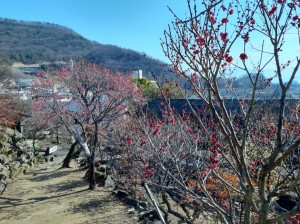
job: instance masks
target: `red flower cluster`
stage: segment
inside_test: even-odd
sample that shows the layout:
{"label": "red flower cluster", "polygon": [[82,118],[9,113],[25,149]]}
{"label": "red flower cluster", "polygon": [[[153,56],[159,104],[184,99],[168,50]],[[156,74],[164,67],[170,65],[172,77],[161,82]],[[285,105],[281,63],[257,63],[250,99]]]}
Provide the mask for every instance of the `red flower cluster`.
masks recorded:
{"label": "red flower cluster", "polygon": [[145,178],[152,178],[153,176],[153,174],[155,170],[152,166],[151,169],[148,164],[144,167],[146,171],[142,174],[142,177]]}
{"label": "red flower cluster", "polygon": [[228,18],[224,18],[221,20],[222,24],[227,23],[229,22]]}
{"label": "red flower cluster", "polygon": [[272,15],[276,12],[277,8],[276,6],[271,7],[273,8],[267,13],[270,15]]}
{"label": "red flower cluster", "polygon": [[265,145],[267,144],[266,140],[262,140],[261,142],[264,146]]}
{"label": "red flower cluster", "polygon": [[249,33],[247,32],[246,34],[242,35],[242,39],[244,39],[244,42],[248,42],[249,40]]}
{"label": "red flower cluster", "polygon": [[171,123],[175,123],[175,118],[173,116],[170,121]]}
{"label": "red flower cluster", "polygon": [[209,35],[209,33],[205,30],[203,30],[203,35],[206,37],[210,36]]}
{"label": "red flower cluster", "polygon": [[230,56],[226,58],[226,62],[231,63],[233,60],[232,56]]}
{"label": "red flower cluster", "polygon": [[212,24],[215,24],[217,21],[214,17],[210,17],[209,19]]}
{"label": "red flower cluster", "polygon": [[243,61],[247,59],[248,59],[248,57],[246,53],[244,53],[240,54],[241,61],[242,59]]}
{"label": "red flower cluster", "polygon": [[221,40],[225,42],[227,39],[228,33],[221,33],[223,32],[220,33],[221,39]]}
{"label": "red flower cluster", "polygon": [[182,42],[183,45],[186,50],[188,47],[188,41],[185,37]]}
{"label": "red flower cluster", "polygon": [[132,139],[129,137],[127,137],[127,140],[128,144],[133,144],[133,139]]}
{"label": "red flower cluster", "polygon": [[216,138],[217,134],[215,133],[214,132],[211,136],[212,142],[216,142]]}
{"label": "red flower cluster", "polygon": [[153,133],[153,135],[157,135],[159,131],[159,127],[158,129],[157,127]]}
{"label": "red flower cluster", "polygon": [[203,44],[205,41],[205,39],[201,37],[200,36],[197,40],[197,41],[199,44]]}
{"label": "red flower cluster", "polygon": [[229,15],[232,15],[234,12],[234,10],[232,9],[229,10]]}
{"label": "red flower cluster", "polygon": [[296,214],[294,215],[296,216],[291,216],[287,219],[289,220],[288,224],[296,223],[300,223],[300,213]]}

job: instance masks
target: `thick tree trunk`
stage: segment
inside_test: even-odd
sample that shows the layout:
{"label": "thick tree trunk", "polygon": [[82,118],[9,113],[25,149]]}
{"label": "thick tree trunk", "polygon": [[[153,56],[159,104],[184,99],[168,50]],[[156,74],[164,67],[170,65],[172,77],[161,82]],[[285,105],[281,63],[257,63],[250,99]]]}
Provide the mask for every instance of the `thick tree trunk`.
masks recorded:
{"label": "thick tree trunk", "polygon": [[89,188],[90,190],[94,190],[96,188],[95,177],[94,167],[95,163],[95,155],[94,151],[91,151],[88,146],[86,141],[85,141],[82,139],[78,128],[75,129],[76,133],[76,137],[74,136],[77,141],[81,146],[85,152],[87,156],[89,169]]}
{"label": "thick tree trunk", "polygon": [[94,170],[95,168],[95,155],[93,151],[88,158],[89,168],[89,190],[94,190],[96,189],[95,174]]}
{"label": "thick tree trunk", "polygon": [[265,200],[262,204],[261,208],[261,212],[259,216],[259,224],[265,224],[269,223],[267,221],[268,216],[267,216],[269,213],[269,205]]}
{"label": "thick tree trunk", "polygon": [[70,164],[71,160],[74,156],[78,149],[78,143],[76,140],[76,142],[72,144],[70,149],[66,157],[63,161],[63,164],[61,168],[70,168]]}
{"label": "thick tree trunk", "polygon": [[253,193],[249,188],[246,192],[246,195],[244,197],[244,202],[243,200],[244,208],[243,207],[244,215],[243,213],[244,217],[244,218],[242,223],[245,224],[250,224],[251,222],[251,210],[252,206],[251,204],[251,200],[253,197]]}

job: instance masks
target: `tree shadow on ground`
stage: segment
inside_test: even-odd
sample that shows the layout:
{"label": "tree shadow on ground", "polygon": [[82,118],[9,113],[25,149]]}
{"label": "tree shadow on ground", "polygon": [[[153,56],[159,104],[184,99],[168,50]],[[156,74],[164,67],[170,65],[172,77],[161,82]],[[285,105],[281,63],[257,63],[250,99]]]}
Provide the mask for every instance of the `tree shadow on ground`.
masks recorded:
{"label": "tree shadow on ground", "polygon": [[[32,183],[33,182],[37,182],[48,181],[51,179],[62,177],[67,175],[73,172],[81,172],[83,171],[79,169],[73,170],[64,170],[60,169],[56,170],[47,172],[41,172],[32,174],[37,177],[31,178]],[[40,175],[41,176],[36,176],[36,175]]]}
{"label": "tree shadow on ground", "polygon": [[51,184],[47,186],[47,193],[57,193],[65,191],[74,191],[78,188],[80,188],[84,187],[88,188],[88,182],[86,179],[82,178],[78,180],[69,180],[62,182],[58,184]]}
{"label": "tree shadow on ground", "polygon": [[94,214],[100,211],[105,211],[105,208],[113,208],[116,204],[116,202],[120,202],[118,200],[111,195],[109,195],[99,198],[91,199],[85,202],[76,205],[69,211],[75,214],[78,213],[82,213],[86,215],[89,215]]}
{"label": "tree shadow on ground", "polygon": [[[84,189],[82,190],[70,192],[63,194],[56,195],[50,196],[41,197],[37,197],[26,199],[17,199],[11,200],[11,198],[0,197],[0,199],[4,199],[6,201],[1,202],[0,207],[1,208],[7,208],[12,207],[25,205],[43,201],[48,200],[59,198],[66,196],[67,196],[84,192],[84,191],[88,191],[88,189]],[[5,206],[2,206],[3,205]]]}

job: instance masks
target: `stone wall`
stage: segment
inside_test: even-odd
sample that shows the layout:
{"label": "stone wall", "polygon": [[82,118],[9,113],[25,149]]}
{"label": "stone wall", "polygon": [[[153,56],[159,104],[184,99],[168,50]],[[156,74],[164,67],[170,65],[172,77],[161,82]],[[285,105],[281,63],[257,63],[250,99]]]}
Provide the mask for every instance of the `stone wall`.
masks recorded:
{"label": "stone wall", "polygon": [[13,179],[21,173],[25,173],[27,169],[35,165],[36,161],[35,157],[34,152],[24,139],[22,134],[14,130],[7,128],[2,128],[0,131],[0,195],[4,192],[8,182]]}

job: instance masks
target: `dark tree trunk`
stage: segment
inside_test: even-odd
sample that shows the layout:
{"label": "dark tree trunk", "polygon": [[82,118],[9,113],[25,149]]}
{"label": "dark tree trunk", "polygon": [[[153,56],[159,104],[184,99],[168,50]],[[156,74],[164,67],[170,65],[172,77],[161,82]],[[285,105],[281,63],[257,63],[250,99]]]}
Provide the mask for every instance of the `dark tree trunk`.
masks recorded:
{"label": "dark tree trunk", "polygon": [[96,189],[95,174],[94,170],[95,168],[95,156],[93,151],[89,157],[88,156],[89,172],[89,190],[94,190]]}
{"label": "dark tree trunk", "polygon": [[35,142],[36,140],[36,134],[34,131],[33,138],[32,146],[34,150],[34,152],[36,152]]}
{"label": "dark tree trunk", "polygon": [[76,140],[76,142],[72,144],[70,149],[66,157],[63,162],[63,164],[61,168],[70,168],[70,164],[71,160],[74,156],[78,149],[78,143]]}
{"label": "dark tree trunk", "polygon": [[56,130],[56,140],[57,144],[59,144],[59,140],[58,127]]}

